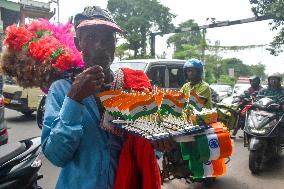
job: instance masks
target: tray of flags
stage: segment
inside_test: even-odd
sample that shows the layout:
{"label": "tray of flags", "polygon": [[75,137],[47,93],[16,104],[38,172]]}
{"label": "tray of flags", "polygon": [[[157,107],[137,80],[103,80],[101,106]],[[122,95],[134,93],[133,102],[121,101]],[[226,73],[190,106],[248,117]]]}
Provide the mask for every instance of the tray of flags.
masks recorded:
{"label": "tray of flags", "polygon": [[112,122],[114,127],[117,127],[129,133],[131,133],[149,140],[158,140],[162,139],[180,137],[178,136],[198,135],[203,133],[207,130],[211,128],[211,126],[207,125],[203,125],[201,126],[197,125],[193,125],[185,121],[178,120],[178,121],[169,120],[157,121],[155,120],[151,121],[143,119],[138,119],[134,121],[114,120]]}

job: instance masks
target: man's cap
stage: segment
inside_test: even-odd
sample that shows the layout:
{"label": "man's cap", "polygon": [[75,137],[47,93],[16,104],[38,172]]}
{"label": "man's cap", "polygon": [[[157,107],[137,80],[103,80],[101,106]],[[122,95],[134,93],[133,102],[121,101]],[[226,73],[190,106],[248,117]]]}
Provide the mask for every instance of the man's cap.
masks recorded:
{"label": "man's cap", "polygon": [[117,24],[112,17],[110,13],[106,10],[98,6],[89,6],[85,8],[83,12],[76,15],[75,16],[74,21],[74,25],[76,29],[88,26],[92,26],[103,25],[113,29],[118,32],[122,33],[123,31]]}

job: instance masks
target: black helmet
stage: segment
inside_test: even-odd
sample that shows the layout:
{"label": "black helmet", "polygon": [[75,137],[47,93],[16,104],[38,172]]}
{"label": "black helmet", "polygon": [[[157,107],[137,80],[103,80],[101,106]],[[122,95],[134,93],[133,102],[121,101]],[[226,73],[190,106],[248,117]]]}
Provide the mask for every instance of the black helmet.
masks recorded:
{"label": "black helmet", "polygon": [[251,76],[249,79],[250,83],[253,83],[251,82],[255,83],[260,84],[260,77],[258,76]]}

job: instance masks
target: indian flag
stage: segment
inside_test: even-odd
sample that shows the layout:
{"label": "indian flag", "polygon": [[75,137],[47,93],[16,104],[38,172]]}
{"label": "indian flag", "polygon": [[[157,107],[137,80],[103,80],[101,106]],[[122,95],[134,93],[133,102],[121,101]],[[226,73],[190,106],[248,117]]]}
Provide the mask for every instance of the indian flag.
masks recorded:
{"label": "indian flag", "polygon": [[180,100],[171,95],[164,95],[164,97],[161,106],[161,113],[164,114],[170,113],[171,114],[178,117],[182,115],[182,111],[185,103],[185,101]]}
{"label": "indian flag", "polygon": [[129,107],[123,110],[122,109],[122,114],[126,115],[130,120],[135,120],[140,117],[152,114],[158,111],[158,107],[156,102],[154,96],[151,97],[147,99],[140,99],[135,102],[137,103],[132,103]]}
{"label": "indian flag", "polygon": [[99,93],[98,97],[100,98],[101,102],[105,102],[104,101],[116,96],[120,95],[122,92],[121,90],[107,90],[109,91],[104,91],[100,93]]}
{"label": "indian flag", "polygon": [[192,173],[193,177],[196,178],[216,177],[219,176],[224,175],[226,171],[226,167],[224,159],[222,158],[223,159],[214,160],[201,163],[198,161],[193,160],[189,160],[189,168]]}
{"label": "indian flag", "polygon": [[127,97],[128,97],[130,96],[125,93],[120,93],[122,94],[106,99],[108,100],[103,101],[103,105],[109,113],[113,116],[121,116],[121,114],[118,108],[118,106],[122,104]]}
{"label": "indian flag", "polygon": [[232,152],[232,145],[229,133],[227,132],[219,132],[221,133],[217,133],[202,135],[195,136],[195,139],[197,147],[197,152],[199,153],[199,157],[197,160],[201,162],[204,162],[214,160],[231,156]]}
{"label": "indian flag", "polygon": [[188,99],[188,103],[195,107],[196,110],[201,111],[204,106],[205,102],[205,100],[200,97],[200,96],[195,93],[196,92],[191,91],[190,94],[190,95]]}

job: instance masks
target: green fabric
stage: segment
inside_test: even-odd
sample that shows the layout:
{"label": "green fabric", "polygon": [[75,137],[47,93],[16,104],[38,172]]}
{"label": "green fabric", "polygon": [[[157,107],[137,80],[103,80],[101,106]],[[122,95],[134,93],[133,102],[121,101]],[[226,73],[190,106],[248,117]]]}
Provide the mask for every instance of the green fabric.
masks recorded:
{"label": "green fabric", "polygon": [[161,115],[165,115],[172,114],[173,116],[180,117],[182,114],[182,112],[176,112],[172,107],[167,104],[162,104],[160,110]]}
{"label": "green fabric", "polygon": [[208,145],[208,140],[206,135],[198,135],[200,136],[196,136],[195,138],[197,145],[197,152],[195,152],[199,154],[199,156],[198,161],[201,162],[207,162],[209,160],[210,156],[210,151],[208,146],[209,144]]}
{"label": "green fabric", "polygon": [[196,178],[203,178],[204,176],[204,172],[203,163],[200,162],[195,160],[195,159],[190,158],[189,161],[189,165],[188,165],[193,177]]}
{"label": "green fabric", "polygon": [[187,83],[182,86],[181,90],[185,95],[189,95],[190,90],[191,91],[194,91],[197,95],[205,97],[207,100],[206,104],[205,105],[204,104],[205,108],[211,109],[212,107],[212,96],[211,91],[209,86],[206,82],[202,81],[201,82],[196,84],[192,86],[191,87],[190,82]]}

